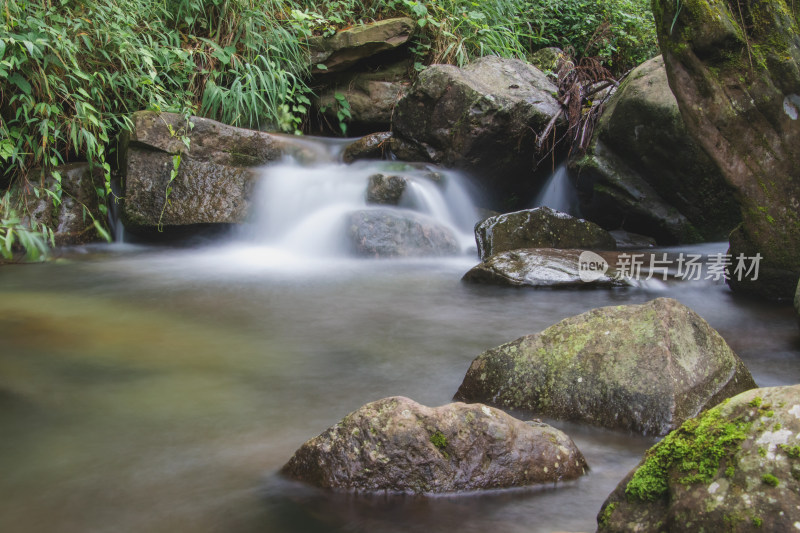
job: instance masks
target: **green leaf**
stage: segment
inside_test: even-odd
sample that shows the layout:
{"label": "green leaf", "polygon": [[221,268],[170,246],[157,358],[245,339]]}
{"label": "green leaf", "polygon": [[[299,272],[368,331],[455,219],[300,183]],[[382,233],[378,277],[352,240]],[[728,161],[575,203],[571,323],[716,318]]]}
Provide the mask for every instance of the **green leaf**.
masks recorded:
{"label": "green leaf", "polygon": [[28,81],[24,77],[18,73],[13,73],[7,80],[12,83],[18,87],[22,92],[29,96],[30,96],[32,91],[32,87]]}

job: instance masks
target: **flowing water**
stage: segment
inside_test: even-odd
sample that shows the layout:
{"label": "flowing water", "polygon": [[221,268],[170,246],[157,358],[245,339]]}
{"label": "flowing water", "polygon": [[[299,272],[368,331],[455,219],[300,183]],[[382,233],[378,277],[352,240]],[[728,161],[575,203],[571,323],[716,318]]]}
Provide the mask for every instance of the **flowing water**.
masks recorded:
{"label": "flowing water", "polygon": [[559,164],[552,174],[548,177],[540,191],[532,203],[532,207],[546,206],[552,209],[576,216],[580,216],[579,202],[577,191],[570,181],[566,163]]}
{"label": "flowing water", "polygon": [[[677,298],[705,317],[744,359],[760,386],[800,383],[800,338],[791,307],[737,299],[720,282],[688,282],[606,291],[523,290],[462,284],[459,277],[477,262],[473,249],[450,259],[360,260],[343,257],[335,229],[342,206],[362,208],[366,175],[391,163],[344,169],[330,163],[301,171],[289,163],[268,171],[261,192],[264,205],[284,212],[283,216],[257,215],[248,230],[223,242],[189,250],[116,245],[70,250],[60,260],[40,265],[0,266],[0,531],[17,532],[481,532],[592,531],[601,503],[655,440],[597,428],[551,421],[569,433],[586,456],[592,470],[579,481],[537,488],[439,497],[341,494],[317,490],[281,478],[277,472],[298,446],[363,404],[386,396],[403,395],[430,406],[449,403],[472,359],[486,349],[598,306],[645,302],[660,295]],[[420,175],[420,187],[405,205],[428,213],[462,231],[471,215],[461,187],[431,189]],[[711,244],[680,251],[725,252],[724,244]]]}

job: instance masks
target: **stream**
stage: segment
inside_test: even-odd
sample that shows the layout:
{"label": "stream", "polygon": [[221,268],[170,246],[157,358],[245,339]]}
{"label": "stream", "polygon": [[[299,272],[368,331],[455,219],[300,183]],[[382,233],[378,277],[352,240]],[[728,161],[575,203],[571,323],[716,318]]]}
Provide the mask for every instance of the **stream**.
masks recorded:
{"label": "stream", "polygon": [[[264,185],[266,210],[247,227],[221,241],[176,248],[118,243],[63,250],[59,259],[44,264],[0,266],[0,532],[408,532],[518,532],[593,531],[602,502],[656,439],[547,419],[570,434],[592,468],[582,480],[550,486],[436,497],[331,493],[282,479],[277,472],[301,444],[365,403],[398,394],[432,407],[450,402],[472,360],[484,350],[599,306],[641,303],[662,296],[676,298],[702,315],[744,360],[760,386],[800,384],[800,339],[792,307],[736,298],[721,281],[685,281],[614,290],[530,290],[462,284],[460,277],[478,261],[469,234],[474,214],[456,176],[440,198],[422,183],[406,206],[447,222],[463,236],[464,253],[453,258],[372,260],[346,257],[327,231],[339,223],[332,213],[360,206],[364,178],[375,168],[345,171],[336,165],[304,171],[289,163],[268,170]],[[669,250],[707,254],[725,252],[725,242]],[[334,177],[352,184],[298,200],[299,191],[321,191]],[[270,216],[283,205],[286,216]]]}

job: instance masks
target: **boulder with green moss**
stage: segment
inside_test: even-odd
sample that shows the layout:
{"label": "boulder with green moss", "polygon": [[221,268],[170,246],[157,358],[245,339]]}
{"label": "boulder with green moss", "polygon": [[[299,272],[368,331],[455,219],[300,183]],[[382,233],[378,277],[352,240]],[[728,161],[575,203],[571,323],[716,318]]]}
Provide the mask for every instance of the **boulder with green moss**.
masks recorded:
{"label": "boulder with green moss", "polygon": [[504,408],[521,409],[552,418],[581,421],[600,426],[634,431],[651,435],[662,435],[676,428],[702,410],[738,393],[756,387],[752,377],[740,359],[713,328],[695,312],[673,299],[660,298],[645,304],[599,308],[565,320],[537,334],[523,337],[485,352],[473,361],[456,395],[458,400],[494,403]]}
{"label": "boulder with green moss", "polygon": [[542,183],[536,179],[550,172],[549,158],[536,175],[537,164],[547,152],[547,147],[537,148],[537,135],[542,134],[552,119],[561,116],[562,106],[556,98],[558,89],[540,70],[519,60],[485,57],[461,68],[450,65],[434,65],[421,72],[418,79],[398,103],[394,111],[392,149],[401,160],[434,162],[452,168],[464,169],[474,175],[488,203],[485,207],[500,208],[518,207],[533,196]]}
{"label": "boulder with green moss", "polygon": [[610,233],[591,222],[556,211],[548,207],[536,208],[503,214],[487,218],[475,226],[475,237],[481,259],[486,260],[489,256],[506,251],[527,248],[566,248],[608,250],[616,250],[616,242]]}
{"label": "boulder with green moss", "polygon": [[675,95],[688,132],[711,157],[741,202],[742,223],[730,238],[732,256],[762,256],[758,278],[730,279],[734,290],[769,298],[792,299],[800,272],[800,117],[800,4],[786,0],[735,2],[720,0],[654,0],[653,8],[660,47],[664,57],[670,86]]}
{"label": "boulder with green moss", "polygon": [[660,243],[670,244],[726,238],[732,229],[740,222],[739,205],[717,166],[687,131],[674,96],[670,90],[662,57],[658,56],[642,64],[630,73],[609,101],[596,127],[587,154],[570,162],[570,169],[580,193],[582,211],[589,218],[610,229],[622,228],[656,237]]}
{"label": "boulder with green moss", "polygon": [[323,488],[414,493],[437,493],[525,486],[576,479],[585,473],[587,466],[584,458],[567,434],[540,422],[522,422],[497,409],[483,405],[456,403],[430,408],[403,397],[390,397],[364,405],[321,434],[302,445],[281,471],[285,475]]}
{"label": "boulder with green moss", "polygon": [[724,531],[795,531],[800,523],[800,385],[751,390],[725,401],[683,424],[648,451],[640,464],[619,485],[606,501],[598,515],[599,532]]}
{"label": "boulder with green moss", "polygon": [[329,157],[311,145],[293,137],[233,127],[208,119],[197,117],[185,118],[179,114],[142,111],[132,115],[133,130],[121,140],[121,168],[124,184],[121,218],[127,230],[136,233],[149,233],[162,226],[166,233],[173,229],[212,224],[242,223],[247,217],[254,184],[259,175],[257,168],[289,154],[303,161]]}

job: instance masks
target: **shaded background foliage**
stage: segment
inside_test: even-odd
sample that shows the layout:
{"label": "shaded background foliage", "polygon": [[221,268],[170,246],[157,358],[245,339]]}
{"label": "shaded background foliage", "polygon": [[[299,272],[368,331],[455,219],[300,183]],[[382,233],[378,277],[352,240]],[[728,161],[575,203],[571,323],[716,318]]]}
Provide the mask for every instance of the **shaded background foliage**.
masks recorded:
{"label": "shaded background foliage", "polygon": [[[50,169],[68,161],[85,160],[104,169],[106,181],[97,193],[106,203],[111,199],[110,175],[113,165],[112,141],[119,132],[130,127],[129,114],[143,108],[200,115],[238,126],[301,133],[310,106],[305,39],[312,35],[325,35],[356,24],[405,14],[417,20],[421,30],[412,46],[418,70],[431,63],[465,64],[472,58],[490,54],[524,59],[539,48],[558,45],[576,56],[596,56],[618,73],[657,53],[648,0],[481,0],[336,0],[324,3],[303,0],[3,0],[0,11],[0,192],[15,186],[18,194],[47,195],[57,204],[63,195],[58,179],[45,188],[45,176]],[[12,230],[25,220],[24,205],[8,197],[0,206],[0,247],[9,250],[17,243]]]}

